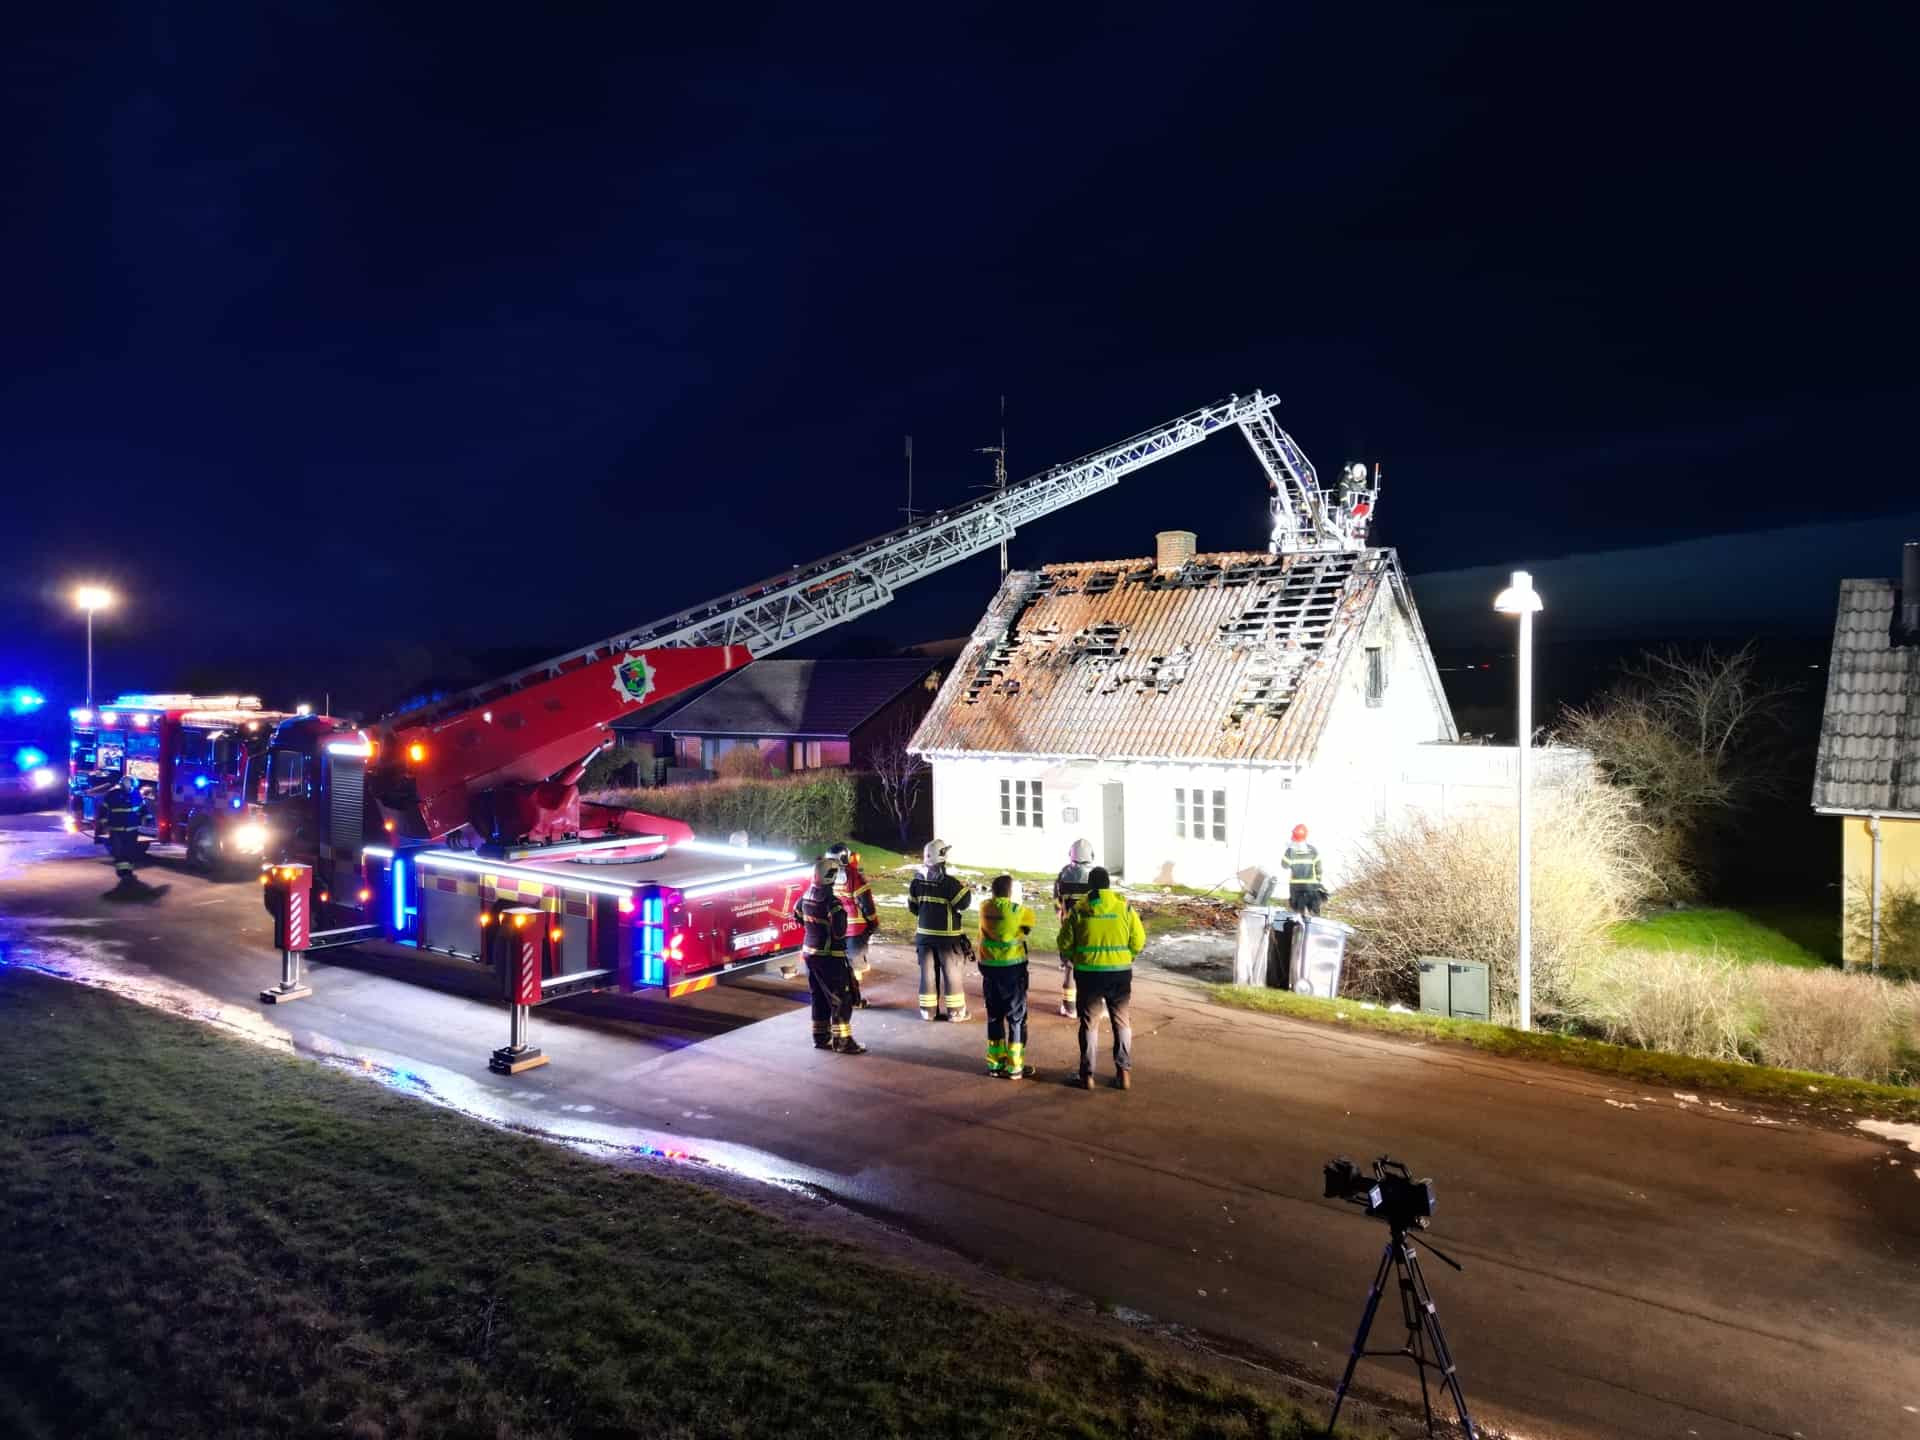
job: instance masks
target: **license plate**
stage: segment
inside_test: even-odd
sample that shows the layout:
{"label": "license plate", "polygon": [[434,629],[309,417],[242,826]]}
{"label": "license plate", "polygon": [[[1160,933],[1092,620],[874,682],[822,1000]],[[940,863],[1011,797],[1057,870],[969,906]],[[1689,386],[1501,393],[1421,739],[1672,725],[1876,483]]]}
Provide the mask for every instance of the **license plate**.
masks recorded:
{"label": "license plate", "polygon": [[779,927],[766,927],[752,931],[738,933],[732,937],[732,948],[738,950],[752,948],[776,941],[781,933]]}

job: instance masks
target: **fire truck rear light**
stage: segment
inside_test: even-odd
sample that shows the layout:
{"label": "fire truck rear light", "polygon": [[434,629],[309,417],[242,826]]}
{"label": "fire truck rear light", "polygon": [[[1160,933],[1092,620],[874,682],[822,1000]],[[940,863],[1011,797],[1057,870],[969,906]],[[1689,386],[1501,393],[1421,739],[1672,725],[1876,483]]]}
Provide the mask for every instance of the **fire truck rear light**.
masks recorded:
{"label": "fire truck rear light", "polygon": [[361,888],[357,893],[357,898],[360,903],[365,903],[369,901],[371,897],[371,890],[366,888]]}
{"label": "fire truck rear light", "polygon": [[383,821],[383,828],[389,835],[395,832],[395,822],[390,819]]}
{"label": "fire truck rear light", "polygon": [[319,899],[321,903],[328,903],[330,900],[330,892],[323,890],[319,894]]}
{"label": "fire truck rear light", "polygon": [[620,896],[617,902],[618,911],[622,914],[634,914],[635,906],[631,896]]}
{"label": "fire truck rear light", "polygon": [[492,923],[492,915],[483,912],[479,917],[479,922],[480,926],[485,927]]}
{"label": "fire truck rear light", "polygon": [[560,940],[563,936],[564,931],[562,926],[554,925],[550,932],[550,938],[556,941]]}
{"label": "fire truck rear light", "polygon": [[684,932],[675,930],[671,936],[666,953],[671,960],[678,962],[683,959],[682,948],[685,937]]}
{"label": "fire truck rear light", "polygon": [[134,715],[134,722],[137,727],[144,728],[148,726],[150,722],[150,716],[143,713]]}
{"label": "fire truck rear light", "polygon": [[513,918],[514,927],[517,929],[524,928],[527,922],[527,917],[523,914],[516,914]]}
{"label": "fire truck rear light", "polygon": [[407,754],[410,763],[418,764],[425,761],[427,753],[427,749],[425,745],[419,742],[414,742],[408,746]]}

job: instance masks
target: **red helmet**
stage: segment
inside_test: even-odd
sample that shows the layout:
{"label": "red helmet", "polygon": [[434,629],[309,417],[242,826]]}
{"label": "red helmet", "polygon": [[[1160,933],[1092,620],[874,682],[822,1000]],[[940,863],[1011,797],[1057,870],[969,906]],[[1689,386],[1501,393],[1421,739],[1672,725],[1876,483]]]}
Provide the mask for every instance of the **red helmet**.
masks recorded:
{"label": "red helmet", "polygon": [[1296,843],[1303,842],[1307,839],[1308,833],[1307,827],[1303,824],[1298,824],[1293,828],[1292,835],[1292,840]]}

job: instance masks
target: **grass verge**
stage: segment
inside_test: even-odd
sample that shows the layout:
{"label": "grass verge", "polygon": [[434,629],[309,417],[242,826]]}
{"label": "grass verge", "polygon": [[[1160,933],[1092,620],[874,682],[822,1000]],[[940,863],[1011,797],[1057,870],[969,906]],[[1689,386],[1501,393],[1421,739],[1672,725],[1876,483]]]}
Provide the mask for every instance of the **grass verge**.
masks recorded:
{"label": "grass verge", "polygon": [[1722,907],[1662,911],[1612,927],[1612,941],[1621,946],[1721,957],[1741,964],[1768,963],[1808,969],[1822,969],[1827,963],[1823,956],[1757,916]]}
{"label": "grass verge", "polygon": [[1702,1059],[1634,1048],[1539,1030],[1524,1032],[1493,1024],[1363,1008],[1354,1000],[1329,1001],[1275,990],[1215,984],[1207,990],[1217,1004],[1324,1023],[1344,1024],[1414,1039],[1455,1043],[1503,1056],[1576,1067],[1647,1085],[1717,1089],[1763,1100],[1850,1110],[1856,1114],[1906,1121],[1920,1121],[1920,1089],[1876,1084],[1801,1071]]}
{"label": "grass verge", "polygon": [[1295,1436],[1313,1432],[1290,1405],[1053,1319],[993,1309],[947,1283],[879,1264],[682,1180],[618,1170],[100,993],[0,968],[0,1048],[13,1062],[0,1105],[0,1426],[21,1437],[127,1434],[541,1437],[966,1435]]}

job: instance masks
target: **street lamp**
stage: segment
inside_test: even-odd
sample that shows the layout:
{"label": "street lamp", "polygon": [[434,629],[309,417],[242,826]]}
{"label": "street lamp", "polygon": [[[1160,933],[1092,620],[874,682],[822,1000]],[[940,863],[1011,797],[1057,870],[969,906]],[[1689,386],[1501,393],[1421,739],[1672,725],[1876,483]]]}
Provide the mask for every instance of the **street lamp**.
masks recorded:
{"label": "street lamp", "polygon": [[74,604],[86,614],[87,638],[86,686],[86,704],[91,708],[93,701],[93,618],[96,611],[111,606],[114,600],[112,593],[102,586],[87,584],[77,587],[74,593]]}
{"label": "street lamp", "polygon": [[1534,590],[1529,572],[1513,571],[1510,585],[1496,596],[1493,607],[1501,613],[1519,617],[1518,727],[1517,766],[1518,968],[1518,1001],[1520,1029],[1532,1029],[1529,764],[1532,730],[1532,624],[1534,614],[1544,609],[1541,596]]}

